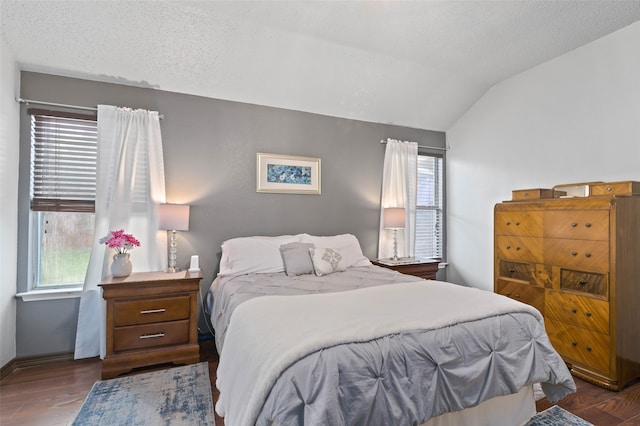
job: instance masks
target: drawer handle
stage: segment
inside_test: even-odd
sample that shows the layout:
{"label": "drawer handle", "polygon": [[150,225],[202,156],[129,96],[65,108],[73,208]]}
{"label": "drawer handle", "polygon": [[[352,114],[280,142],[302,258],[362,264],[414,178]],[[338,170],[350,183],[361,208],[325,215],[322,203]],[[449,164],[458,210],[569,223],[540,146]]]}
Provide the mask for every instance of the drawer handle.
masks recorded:
{"label": "drawer handle", "polygon": [[591,223],[585,223],[585,227],[588,228],[592,227],[591,226]]}
{"label": "drawer handle", "polygon": [[515,223],[516,226],[519,226],[520,224],[519,220],[518,222],[517,220]]}
{"label": "drawer handle", "polygon": [[608,187],[605,189],[609,192],[613,191],[612,190],[612,187]]}
{"label": "drawer handle", "polygon": [[510,296],[511,292],[509,291],[505,292],[506,297],[507,296]]}
{"label": "drawer handle", "polygon": [[571,309],[571,312],[575,314],[577,311],[577,310],[575,307]]}
{"label": "drawer handle", "polygon": [[592,313],[588,311],[584,314],[588,317],[591,317]]}
{"label": "drawer handle", "polygon": [[512,247],[509,245],[507,245],[506,248],[508,250]]}
{"label": "drawer handle", "polygon": [[520,246],[516,246],[516,251],[522,250],[521,249],[521,247]]}
{"label": "drawer handle", "polygon": [[155,334],[142,335],[138,338],[141,339],[147,339],[156,338],[160,338],[165,336],[165,333],[157,333]]}
{"label": "drawer handle", "polygon": [[578,282],[580,283],[579,284],[582,286],[586,285],[587,281],[586,280],[582,280]]}
{"label": "drawer handle", "polygon": [[510,221],[506,221],[506,225],[509,226],[510,226],[511,222]]}
{"label": "drawer handle", "polygon": [[588,253],[585,253],[585,257],[590,258],[591,257],[591,253],[590,252],[586,252]]}
{"label": "drawer handle", "polygon": [[587,346],[586,349],[587,351],[591,352],[592,351],[592,347],[591,346]]}
{"label": "drawer handle", "polygon": [[508,271],[512,274],[516,272],[515,269],[511,269]]}
{"label": "drawer handle", "polygon": [[161,308],[159,309],[155,309],[143,310],[139,312],[142,314],[146,314],[161,313],[166,312],[166,310],[165,308]]}
{"label": "drawer handle", "polygon": [[577,227],[577,223],[573,222],[575,223],[571,223],[571,227],[575,227],[573,228]]}
{"label": "drawer handle", "polygon": [[577,346],[577,342],[576,341],[572,341],[572,346],[575,346],[573,347]]}
{"label": "drawer handle", "polygon": [[576,255],[577,257],[577,252],[575,251],[573,251],[572,250],[571,255],[575,257]]}
{"label": "drawer handle", "polygon": [[522,296],[520,294],[516,294],[515,297],[517,299],[518,299]]}

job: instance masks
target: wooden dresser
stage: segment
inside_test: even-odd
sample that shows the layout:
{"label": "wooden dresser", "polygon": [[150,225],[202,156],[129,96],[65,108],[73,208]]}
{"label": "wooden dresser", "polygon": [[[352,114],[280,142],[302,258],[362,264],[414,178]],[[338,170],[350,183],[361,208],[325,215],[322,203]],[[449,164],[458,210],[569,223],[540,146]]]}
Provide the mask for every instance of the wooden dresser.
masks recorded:
{"label": "wooden dresser", "polygon": [[103,297],[106,301],[106,355],[102,362],[102,379],[113,378],[134,368],[166,363],[187,364],[199,362],[199,347],[197,339],[197,321],[199,282],[202,278],[201,273],[177,272],[178,273],[149,272],[147,273],[134,273],[124,278],[110,278],[99,284],[103,290]]}
{"label": "wooden dresser", "polygon": [[514,191],[514,200],[495,205],[495,245],[494,288],[496,292],[534,306],[544,315],[547,332],[552,343],[576,376],[607,389],[619,390],[636,377],[640,377],[640,182],[591,183],[585,190],[588,195],[581,197],[553,197],[553,190],[526,190],[527,197],[520,196],[526,191]]}

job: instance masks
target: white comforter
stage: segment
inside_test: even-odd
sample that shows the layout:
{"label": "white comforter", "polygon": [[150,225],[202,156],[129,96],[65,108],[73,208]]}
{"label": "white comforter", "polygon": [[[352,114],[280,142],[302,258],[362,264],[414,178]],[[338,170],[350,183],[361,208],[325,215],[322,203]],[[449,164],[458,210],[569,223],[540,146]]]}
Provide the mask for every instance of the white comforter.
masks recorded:
{"label": "white comforter", "polygon": [[253,425],[273,385],[282,372],[299,359],[320,349],[345,343],[364,342],[387,335],[416,330],[431,330],[462,322],[472,321],[509,312],[527,312],[533,315],[542,323],[542,318],[539,312],[529,306],[487,291],[434,281],[423,281],[367,288],[337,293],[291,296],[266,296],[244,302],[235,309],[230,322],[218,369],[216,385],[221,394],[215,408],[218,414],[225,417],[225,423],[232,425]]}

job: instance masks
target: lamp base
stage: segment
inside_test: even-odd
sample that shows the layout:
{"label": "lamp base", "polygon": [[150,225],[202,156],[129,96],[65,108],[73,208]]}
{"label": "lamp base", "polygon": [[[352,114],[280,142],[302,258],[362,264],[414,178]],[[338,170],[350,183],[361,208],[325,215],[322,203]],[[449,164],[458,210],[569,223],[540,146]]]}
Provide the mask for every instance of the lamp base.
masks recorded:
{"label": "lamp base", "polygon": [[166,269],[162,272],[168,273],[172,273],[181,272],[182,270],[181,268],[175,267],[170,267]]}

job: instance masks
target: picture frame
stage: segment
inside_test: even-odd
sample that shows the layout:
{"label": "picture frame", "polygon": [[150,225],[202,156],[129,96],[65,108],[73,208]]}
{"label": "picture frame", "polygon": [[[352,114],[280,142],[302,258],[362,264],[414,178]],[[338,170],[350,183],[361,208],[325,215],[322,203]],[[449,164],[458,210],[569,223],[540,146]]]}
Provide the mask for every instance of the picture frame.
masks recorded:
{"label": "picture frame", "polygon": [[263,153],[258,152],[256,161],[257,183],[257,192],[264,193],[305,194],[321,195],[321,158]]}

